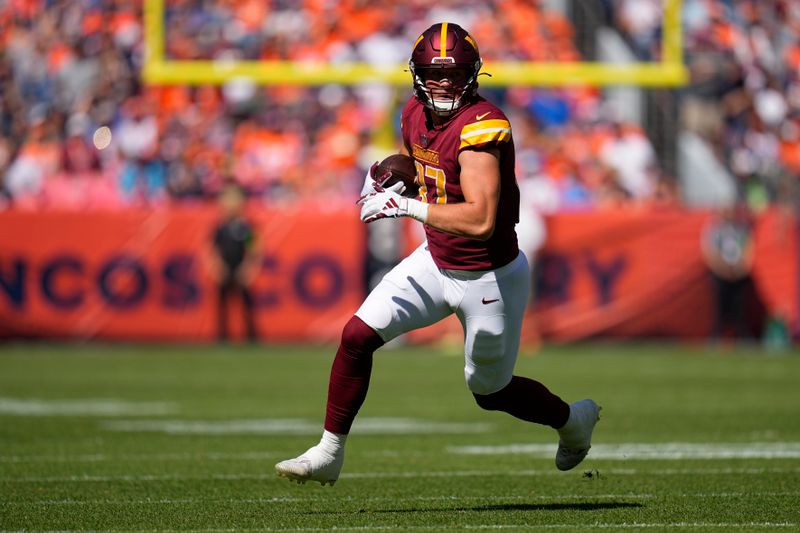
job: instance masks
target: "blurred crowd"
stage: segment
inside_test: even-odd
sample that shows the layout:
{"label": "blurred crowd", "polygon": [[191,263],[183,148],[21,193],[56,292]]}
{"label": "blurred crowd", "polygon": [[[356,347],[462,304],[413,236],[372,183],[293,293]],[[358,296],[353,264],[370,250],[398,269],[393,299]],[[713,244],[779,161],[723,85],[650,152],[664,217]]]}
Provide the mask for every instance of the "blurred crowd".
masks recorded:
{"label": "blurred crowd", "polygon": [[[3,205],[31,209],[56,208],[72,209],[153,206],[202,201],[217,195],[225,182],[238,181],[250,197],[269,202],[289,202],[301,199],[352,202],[369,164],[396,149],[399,107],[410,94],[409,86],[258,86],[241,79],[220,86],[147,86],[139,77],[144,58],[142,3],[117,0],[0,0],[0,193]],[[424,1],[357,0],[165,0],[165,55],[170,59],[363,61],[381,65],[406,63],[413,39],[430,24],[444,19],[456,22],[473,32],[485,60],[580,61],[573,39],[574,28],[565,16],[528,0],[446,1],[433,6]],[[800,15],[791,1],[762,3],[686,0],[687,37],[694,83],[685,93],[685,123],[715,142],[738,177],[778,183],[780,174],[800,169],[800,82]],[[520,185],[544,212],[622,204],[676,201],[675,179],[661,173],[654,149],[639,125],[619,123],[604,104],[602,90],[591,88],[552,89],[513,87],[480,91],[505,109],[514,124]],[[657,53],[660,16],[647,23],[634,19],[643,0],[607,0],[613,17],[643,54]]]}
{"label": "blurred crowd", "polygon": [[[795,0],[684,0],[683,17],[686,55],[685,59],[690,69],[692,84],[681,93],[682,126],[708,140],[735,179],[739,199],[757,208],[768,202],[797,201],[796,179],[800,174],[800,3]],[[647,60],[657,57],[660,35],[657,11],[661,0],[610,0],[617,6],[614,12],[617,27],[625,30],[640,57]]]}

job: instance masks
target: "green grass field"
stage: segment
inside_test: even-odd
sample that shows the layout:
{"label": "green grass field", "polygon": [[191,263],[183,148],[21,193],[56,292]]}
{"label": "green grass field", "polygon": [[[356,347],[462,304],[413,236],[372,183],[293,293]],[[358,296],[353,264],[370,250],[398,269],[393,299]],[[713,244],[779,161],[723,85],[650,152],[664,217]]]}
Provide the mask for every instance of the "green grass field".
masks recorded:
{"label": "green grass field", "polygon": [[703,347],[593,344],[545,348],[540,354],[520,357],[516,373],[538,378],[569,401],[591,396],[604,406],[589,458],[574,471],[563,473],[554,468],[555,432],[476,407],[462,379],[462,359],[449,350],[416,348],[385,350],[376,356],[370,394],[350,438],[344,472],[333,488],[310,483],[302,486],[275,477],[273,463],[303,451],[319,439],[333,349],[310,347],[221,347],[19,344],[0,347],[0,530],[79,530],[312,531],[335,530],[445,531],[465,529],[544,530],[668,530],[707,531],[800,530],[800,354],[771,355],[757,348],[710,350]]}

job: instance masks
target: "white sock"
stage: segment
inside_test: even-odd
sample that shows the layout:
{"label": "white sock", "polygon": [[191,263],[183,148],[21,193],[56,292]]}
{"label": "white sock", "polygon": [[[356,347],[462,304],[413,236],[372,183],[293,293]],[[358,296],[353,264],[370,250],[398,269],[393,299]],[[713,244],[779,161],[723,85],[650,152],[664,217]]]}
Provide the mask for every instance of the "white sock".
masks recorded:
{"label": "white sock", "polygon": [[347,434],[340,434],[331,432],[324,430],[322,437],[318,446],[324,451],[332,456],[336,456],[343,453],[345,443],[347,438]]}
{"label": "white sock", "polygon": [[575,427],[576,423],[576,418],[574,415],[573,417],[574,411],[570,405],[570,414],[566,423],[562,427],[557,429],[558,432],[561,437],[571,438],[576,429]]}

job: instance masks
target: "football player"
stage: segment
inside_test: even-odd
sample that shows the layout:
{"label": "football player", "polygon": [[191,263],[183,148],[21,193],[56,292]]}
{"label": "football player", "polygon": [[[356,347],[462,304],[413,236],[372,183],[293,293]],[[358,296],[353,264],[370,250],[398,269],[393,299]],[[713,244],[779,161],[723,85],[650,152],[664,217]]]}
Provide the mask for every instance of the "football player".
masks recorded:
{"label": "football player", "polygon": [[519,192],[514,174],[515,156],[511,125],[502,111],[477,94],[478,76],[483,63],[475,39],[458,25],[444,22],[429,27],[415,41],[409,66],[413,81],[413,94],[401,112],[402,152],[415,158],[420,189],[416,199],[401,196],[405,186],[400,182],[385,190],[368,174],[360,204],[360,219],[367,223],[383,218],[411,217],[424,225],[427,240],[382,279],[344,328],[330,376],[326,414],[321,441],[296,458],[276,464],[277,475],[301,482],[312,480],[333,485],[343,466],[345,443],[355,417],[366,396],[374,352],[385,343],[413,329],[425,327],[455,313],[464,327],[465,382],[482,409],[503,411],[525,421],[550,426],[558,431],[559,441],[555,462],[560,471],[572,469],[585,458],[601,408],[591,399],[568,404],[537,381],[513,374],[530,284],[528,260],[518,248],[515,226],[519,211]]}

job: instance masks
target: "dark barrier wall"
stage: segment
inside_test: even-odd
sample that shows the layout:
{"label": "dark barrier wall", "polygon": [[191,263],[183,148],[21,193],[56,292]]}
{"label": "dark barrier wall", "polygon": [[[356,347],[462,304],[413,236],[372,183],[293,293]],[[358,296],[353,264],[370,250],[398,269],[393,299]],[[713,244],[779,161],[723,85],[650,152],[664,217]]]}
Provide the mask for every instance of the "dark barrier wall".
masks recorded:
{"label": "dark barrier wall", "polygon": [[[209,341],[215,339],[215,291],[207,270],[209,239],[216,219],[214,208],[96,213],[0,212],[0,336],[195,341]],[[602,336],[621,337],[659,336],[702,337],[710,331],[713,311],[710,282],[700,255],[700,233],[709,213],[693,211],[644,212],[634,211],[564,214],[548,218],[548,243],[537,259],[536,302],[527,321],[526,338],[569,340]],[[328,342],[337,340],[341,327],[362,301],[365,231],[351,205],[320,210],[318,204],[253,213],[262,252],[262,266],[254,288],[259,332],[264,340]],[[759,216],[756,225],[756,258],[749,315],[782,315],[791,326],[798,324],[797,233],[793,220],[775,211]],[[434,340],[449,332],[451,323],[411,336],[418,340]]]}

